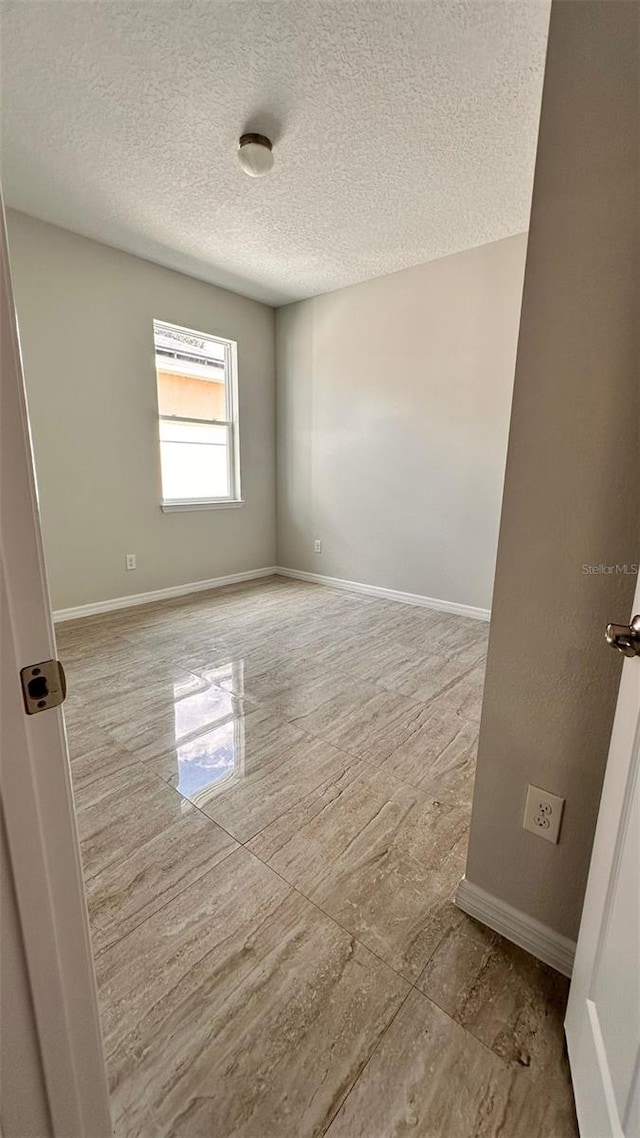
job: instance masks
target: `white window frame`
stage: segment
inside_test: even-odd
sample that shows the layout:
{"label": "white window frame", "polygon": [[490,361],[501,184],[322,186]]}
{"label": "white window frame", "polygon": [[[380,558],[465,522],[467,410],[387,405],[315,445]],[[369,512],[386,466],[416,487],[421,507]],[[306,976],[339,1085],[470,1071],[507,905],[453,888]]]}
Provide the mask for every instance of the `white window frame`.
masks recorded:
{"label": "white window frame", "polygon": [[[178,499],[165,499],[162,493],[162,465],[160,460],[161,509],[165,512],[205,509],[234,508],[242,506],[241,487],[238,392],[237,342],[227,338],[174,324],[166,320],[153,319],[154,364],[156,379],[156,399],[157,395],[157,367],[155,337],[158,328],[164,328],[215,342],[224,348],[225,392],[228,418],[224,420],[203,419],[181,416],[161,415],[158,401],[158,440],[160,456],[160,422],[197,424],[226,427],[228,442],[227,451],[229,495],[224,497],[194,497]],[[166,372],[177,371],[179,366],[168,358]],[[192,365],[194,378],[198,378],[198,365]],[[185,368],[179,374],[192,374]]]}

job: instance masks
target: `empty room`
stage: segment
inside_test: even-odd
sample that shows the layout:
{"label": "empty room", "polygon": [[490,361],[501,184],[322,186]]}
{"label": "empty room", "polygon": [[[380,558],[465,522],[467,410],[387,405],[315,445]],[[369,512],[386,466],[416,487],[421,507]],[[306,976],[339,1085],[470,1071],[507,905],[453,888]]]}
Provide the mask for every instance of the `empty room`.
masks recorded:
{"label": "empty room", "polygon": [[640,5],[628,0],[5,0],[0,8],[2,236],[2,805],[1,1130],[9,1138],[640,1138],[639,752],[640,748],[640,435],[638,195]]}

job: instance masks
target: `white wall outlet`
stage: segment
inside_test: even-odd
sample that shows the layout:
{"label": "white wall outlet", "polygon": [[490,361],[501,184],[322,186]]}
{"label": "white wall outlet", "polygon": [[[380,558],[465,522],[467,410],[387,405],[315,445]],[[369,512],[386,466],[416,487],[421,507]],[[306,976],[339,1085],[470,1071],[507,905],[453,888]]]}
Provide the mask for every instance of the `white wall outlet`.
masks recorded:
{"label": "white wall outlet", "polygon": [[130,553],[125,555],[125,565],[127,571],[136,570],[136,554]]}
{"label": "white wall outlet", "polygon": [[319,554],[322,553],[322,539],[314,539],[314,552]]}
{"label": "white wall outlet", "polygon": [[564,799],[532,785],[528,785],[523,823],[523,828],[553,843],[558,842],[560,828],[565,801]]}

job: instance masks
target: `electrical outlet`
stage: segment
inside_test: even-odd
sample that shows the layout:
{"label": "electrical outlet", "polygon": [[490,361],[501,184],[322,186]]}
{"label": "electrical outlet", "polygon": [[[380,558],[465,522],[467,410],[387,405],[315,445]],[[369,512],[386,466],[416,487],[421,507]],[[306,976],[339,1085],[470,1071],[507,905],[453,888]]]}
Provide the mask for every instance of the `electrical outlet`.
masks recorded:
{"label": "electrical outlet", "polygon": [[125,565],[127,571],[136,570],[136,554],[130,553],[125,555]]}
{"label": "electrical outlet", "polygon": [[318,539],[314,539],[314,552],[320,554],[322,553],[322,540]]}
{"label": "electrical outlet", "polygon": [[558,842],[560,828],[565,801],[564,799],[535,786],[528,785],[523,823],[523,828],[553,843]]}

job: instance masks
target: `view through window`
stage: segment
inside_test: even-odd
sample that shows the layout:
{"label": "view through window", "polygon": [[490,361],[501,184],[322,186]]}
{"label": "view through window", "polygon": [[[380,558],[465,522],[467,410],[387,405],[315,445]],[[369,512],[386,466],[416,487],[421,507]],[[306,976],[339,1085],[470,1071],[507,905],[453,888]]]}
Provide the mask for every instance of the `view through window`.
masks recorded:
{"label": "view through window", "polygon": [[240,500],[236,374],[236,342],[154,320],[154,336],[158,399],[163,505],[184,505],[233,502]]}

